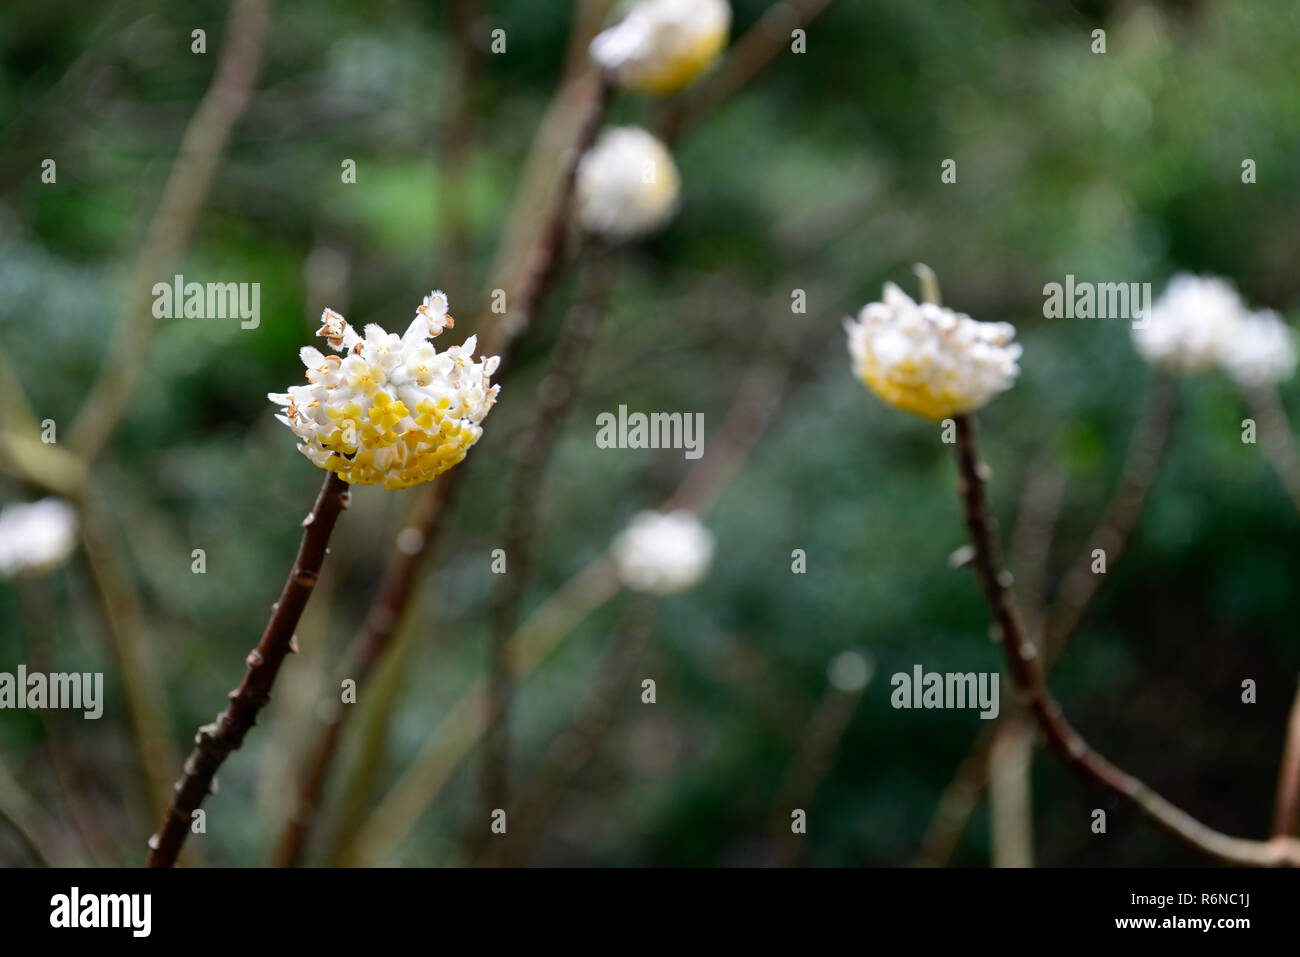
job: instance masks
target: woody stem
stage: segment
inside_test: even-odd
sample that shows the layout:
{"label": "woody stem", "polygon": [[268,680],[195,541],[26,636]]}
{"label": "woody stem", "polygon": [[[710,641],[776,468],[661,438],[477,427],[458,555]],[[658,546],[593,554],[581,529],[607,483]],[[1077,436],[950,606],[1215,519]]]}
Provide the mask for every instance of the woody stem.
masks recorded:
{"label": "woody stem", "polygon": [[1062,757],[1092,780],[1135,805],[1158,824],[1193,847],[1226,863],[1260,866],[1300,866],[1300,840],[1282,836],[1263,842],[1237,838],[1215,831],[1161,796],[1140,780],[1117,767],[1087,744],[1066,718],[1045,684],[1036,646],[1027,635],[999,555],[995,530],[985,496],[987,468],[980,460],[974,419],[968,415],[956,416],[957,437],[956,450],[965,523],[975,552],[974,567],[994,622],[1007,665],[1027,699],[1027,704],[1039,727]]}
{"label": "woody stem", "polygon": [[215,774],[230,752],[239,748],[262,707],[270,700],[270,692],[285,656],[296,649],[294,632],[317,581],[333,528],[341,511],[348,506],[350,495],[347,483],[329,471],[312,510],[303,521],[304,531],[297,557],[258,646],[246,656],[247,670],[238,688],[229,693],[229,704],[213,723],[200,727],[195,739],[195,747],[186,762],[170,806],[157,833],[149,841],[148,867],[172,867],[191,826],[193,814],[207,795],[215,790]]}

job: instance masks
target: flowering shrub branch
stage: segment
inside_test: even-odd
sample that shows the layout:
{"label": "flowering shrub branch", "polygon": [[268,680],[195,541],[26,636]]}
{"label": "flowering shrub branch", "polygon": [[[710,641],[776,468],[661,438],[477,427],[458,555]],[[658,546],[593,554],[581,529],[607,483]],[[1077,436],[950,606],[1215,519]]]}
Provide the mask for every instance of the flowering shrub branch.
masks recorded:
{"label": "flowering shrub branch", "polygon": [[171,867],[190,831],[193,814],[206,796],[215,791],[217,770],[231,752],[239,748],[261,709],[270,699],[270,692],[285,656],[296,649],[295,629],[318,579],[331,533],[339,514],[349,505],[349,486],[332,470],[326,477],[311,512],[304,520],[304,533],[295,561],[258,646],[246,656],[247,671],[239,686],[230,693],[230,703],[214,722],[200,728],[195,739],[196,747],[186,761],[182,778],[177,782],[174,797],[157,833],[149,840],[148,867]]}
{"label": "flowering shrub branch", "polygon": [[984,493],[988,470],[979,457],[975,421],[969,414],[956,416],[956,452],[964,519],[974,552],[974,567],[995,625],[1004,658],[1017,683],[1026,694],[1030,711],[1052,746],[1087,777],[1134,804],[1165,829],[1197,849],[1227,863],[1257,866],[1300,866],[1300,840],[1282,836],[1262,842],[1228,836],[1210,828],[1170,802],[1135,777],[1117,767],[1091,748],[1070,724],[1046,686],[1035,647],[1025,631],[998,554],[996,536]]}

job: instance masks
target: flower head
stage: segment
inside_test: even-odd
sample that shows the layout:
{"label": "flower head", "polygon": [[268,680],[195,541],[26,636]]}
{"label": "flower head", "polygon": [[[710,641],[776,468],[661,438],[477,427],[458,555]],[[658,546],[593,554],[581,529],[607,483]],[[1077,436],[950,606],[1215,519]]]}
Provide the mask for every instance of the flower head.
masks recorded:
{"label": "flower head", "polygon": [[581,226],[590,233],[616,240],[626,240],[643,236],[663,226],[677,209],[680,183],[677,169],[666,147],[647,131],[636,127],[613,127],[603,131],[595,144],[581,159],[577,171],[576,192],[577,214]]}
{"label": "flower head", "polygon": [[0,510],[0,577],[13,577],[21,573],[37,573],[53,569],[67,560],[76,545],[78,523],[75,509],[64,500],[51,497],[32,503],[18,503],[9,505]]}
{"label": "flower head", "polygon": [[691,587],[703,578],[711,561],[714,547],[713,536],[690,511],[680,510],[668,514],[652,511],[644,511],[635,516],[613,543],[612,553],[620,577],[627,588],[659,595],[665,595]]}
{"label": "flower head", "polygon": [[1012,385],[1018,373],[1021,346],[1012,342],[1016,330],[1008,323],[977,322],[968,316],[930,303],[917,304],[893,283],[885,283],[882,301],[865,305],[856,320],[844,320],[855,373],[878,396],[890,405],[935,421],[973,411]]}
{"label": "flower head", "polygon": [[1268,309],[1241,317],[1220,358],[1225,369],[1239,384],[1248,388],[1257,388],[1276,384],[1290,378],[1295,373],[1297,361],[1294,333],[1276,312]]}
{"label": "flower head", "polygon": [[589,47],[592,57],[616,82],[629,89],[656,95],[668,95],[686,86],[711,65],[726,44],[731,22],[731,11],[727,0],[639,0],[622,21],[596,36]]}
{"label": "flower head", "polygon": [[316,466],[336,472],[351,484],[381,484],[386,488],[401,488],[428,481],[460,462],[482,434],[481,422],[495,402],[500,387],[489,383],[499,363],[498,356],[475,361],[476,336],[439,354],[429,340],[454,324],[445,295],[437,290],[425,298],[403,336],[388,332],[371,323],[360,336],[338,313],[325,309],[319,333],[342,355],[326,355],[309,345],[301,350],[308,385],[291,386],[286,394],[269,393],[268,398],[285,410],[275,416],[303,440],[299,448]]}
{"label": "flower head", "polygon": [[1201,371],[1223,360],[1246,313],[1244,304],[1231,283],[1217,278],[1180,274],[1173,277],[1144,322],[1133,327],[1136,350],[1149,362],[1180,374]]}

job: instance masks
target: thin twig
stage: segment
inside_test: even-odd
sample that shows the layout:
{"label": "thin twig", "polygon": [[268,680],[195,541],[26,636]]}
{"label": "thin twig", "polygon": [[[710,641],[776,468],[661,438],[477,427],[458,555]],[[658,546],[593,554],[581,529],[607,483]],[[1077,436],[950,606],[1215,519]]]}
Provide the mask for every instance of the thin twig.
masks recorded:
{"label": "thin twig", "polygon": [[152,284],[170,276],[188,244],[231,131],[248,105],[262,61],[262,55],[270,19],[270,0],[233,0],[220,55],[211,83],[186,128],[180,148],[138,258],[112,345],[103,360],[99,377],[83,403],[72,427],[71,445],[84,460],[91,461],[106,444],[123,413],[146,360],[149,342],[158,323],[149,307]]}
{"label": "thin twig", "polygon": [[[1131,442],[1118,484],[1098,524],[1084,549],[1066,575],[1045,620],[1043,644],[1049,667],[1059,659],[1092,599],[1119,562],[1141,517],[1147,496],[1158,475],[1177,407],[1178,383],[1168,374],[1154,373],[1149,388],[1144,412]],[[1095,548],[1104,550],[1107,573],[1103,575],[1093,572]]]}
{"label": "thin twig", "polygon": [[653,636],[654,602],[639,595],[629,605],[585,697],[567,728],[556,737],[532,773],[527,786],[512,804],[508,816],[509,827],[506,835],[495,835],[484,863],[495,866],[511,866],[526,863],[543,833],[544,825],[563,796],[565,785],[594,758],[611,726],[621,694],[627,690],[632,670],[645,653]]}
{"label": "thin twig", "polygon": [[[1150,383],[1142,417],[1134,433],[1114,492],[1080,553],[1066,575],[1043,623],[1044,666],[1049,676],[1062,657],[1091,600],[1095,597],[1106,576],[1093,573],[1093,548],[1106,548],[1108,574],[1114,570],[1137,526],[1149,492],[1159,474],[1177,408],[1177,382],[1166,376],[1157,374]],[[921,849],[914,863],[918,866],[942,866],[952,859],[988,782],[988,759],[1001,718],[990,727],[984,727],[938,801],[937,809],[922,840]],[[1032,621],[1043,617],[1031,611]]]}
{"label": "thin twig", "polygon": [[831,686],[825,693],[802,728],[798,748],[774,802],[773,823],[775,866],[787,867],[797,863],[802,849],[802,842],[792,829],[790,813],[797,808],[806,810],[831,768],[844,736],[861,701],[864,686],[856,691],[847,691]]}
{"label": "thin twig", "polygon": [[1275,385],[1244,390],[1246,399],[1251,411],[1257,422],[1264,450],[1295,507],[1300,512],[1300,456],[1283,403]]}
{"label": "thin twig", "polygon": [[149,840],[148,867],[171,867],[190,829],[192,815],[207,795],[215,790],[215,773],[231,751],[239,748],[262,707],[270,700],[270,692],[285,656],[296,649],[295,629],[316,584],[335,522],[350,501],[349,487],[335,472],[328,472],[311,512],[303,521],[304,531],[296,559],[257,647],[246,656],[247,671],[238,688],[229,694],[230,703],[214,722],[198,729],[195,748],[184,765],[184,774],[175,787],[175,796],[158,832]]}
{"label": "thin twig", "polygon": [[[353,639],[344,657],[345,664],[340,674],[355,681],[359,691],[397,633],[399,622],[414,587],[421,559],[429,549],[430,540],[438,518],[444,511],[455,488],[455,477],[463,471],[459,468],[443,474],[419,498],[415,512],[405,529],[414,533],[404,537],[413,544],[397,553],[373,601],[362,628]],[[310,751],[310,757],[303,769],[297,800],[277,847],[276,866],[289,867],[300,864],[315,822],[315,815],[349,711],[331,698],[320,732]]]}
{"label": "thin twig", "polygon": [[80,511],[81,546],[104,614],[105,624],[118,665],[129,714],[140,754],[148,813],[155,818],[162,815],[167,805],[165,795],[179,756],[171,737],[174,727],[158,668],[157,656],[151,647],[134,591],[111,545],[114,536],[108,527],[108,514],[95,489],[88,489]]}
{"label": "thin twig", "polygon": [[1228,836],[1202,823],[1093,750],[1069,723],[1045,684],[1035,645],[1026,634],[998,552],[996,535],[985,497],[986,466],[980,461],[974,419],[966,414],[956,418],[957,441],[956,452],[965,524],[975,552],[974,566],[1008,666],[1041,730],[1060,755],[1087,777],[1133,804],[1167,831],[1198,850],[1227,863],[1257,866],[1300,866],[1300,839],[1276,837],[1264,842]]}
{"label": "thin twig", "polygon": [[49,821],[42,815],[40,805],[28,795],[4,765],[0,762],[0,817],[7,820],[39,861],[48,866],[57,867],[76,867],[85,865],[84,859],[67,839],[62,828]]}
{"label": "thin twig", "polygon": [[[480,679],[450,709],[395,785],[389,790],[339,857],[344,863],[372,863],[385,858],[417,822],[486,730],[486,686]],[[716,438],[711,441],[712,450],[661,507],[662,511],[687,507],[702,516],[712,505],[727,479],[734,476],[773,420],[782,400],[782,390],[773,382],[771,371],[758,365],[747,374]],[[519,684],[534,672],[584,618],[615,596],[622,587],[609,552],[604,552],[581,570],[527,618],[509,642],[506,657],[510,663],[513,683]]]}

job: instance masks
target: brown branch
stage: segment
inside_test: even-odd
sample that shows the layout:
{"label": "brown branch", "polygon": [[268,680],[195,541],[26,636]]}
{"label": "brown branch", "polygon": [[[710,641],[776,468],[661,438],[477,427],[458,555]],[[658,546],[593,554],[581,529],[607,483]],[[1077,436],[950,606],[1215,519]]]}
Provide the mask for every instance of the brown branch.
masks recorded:
{"label": "brown branch", "polygon": [[[1092,573],[1094,547],[1106,548],[1108,574],[1122,557],[1140,518],[1148,493],[1158,476],[1177,408],[1177,383],[1168,376],[1157,374],[1150,384],[1142,417],[1135,431],[1115,489],[1101,517],[1063,581],[1056,598],[1046,614],[1040,646],[1045,648],[1044,667],[1049,676],[1063,655],[1088,606],[1107,576]],[[988,759],[1002,718],[982,729],[939,801],[936,812],[923,838],[915,866],[942,866],[951,859],[988,783]]]}
{"label": "brown branch", "polygon": [[[441,475],[420,498],[407,528],[414,531],[414,546],[397,553],[372,603],[362,628],[353,639],[345,655],[345,665],[339,675],[354,679],[359,690],[392,641],[415,584],[421,560],[428,551],[437,520],[447,506],[462,468]],[[304,768],[297,802],[278,844],[275,860],[277,866],[288,867],[300,864],[314,824],[315,814],[349,710],[331,698],[323,725]]]}
{"label": "brown branch", "polygon": [[802,841],[791,829],[790,812],[797,808],[807,808],[830,770],[843,738],[860,704],[863,690],[846,691],[833,687],[827,690],[802,728],[798,749],[778,792],[773,812],[774,866],[792,867],[798,860],[803,846]]}
{"label": "brown branch", "polygon": [[523,439],[502,526],[502,543],[509,571],[501,577],[490,607],[491,630],[489,638],[488,701],[489,732],[483,754],[482,796],[488,808],[506,808],[508,798],[510,665],[506,657],[509,638],[518,628],[521,604],[530,569],[543,496],[544,476],[568,415],[576,399],[587,359],[607,309],[613,277],[612,251],[593,238],[587,244],[586,287],[567,316],[554,346],[552,363],[539,394],[535,415]]}
{"label": "brown branch", "polygon": [[171,867],[190,829],[192,816],[205,797],[215,789],[215,773],[231,751],[239,748],[261,709],[270,699],[270,692],[285,656],[296,649],[295,629],[316,584],[335,522],[350,500],[348,485],[335,472],[328,472],[311,512],[303,521],[304,531],[296,559],[257,647],[247,655],[247,671],[238,688],[229,694],[230,703],[214,722],[198,729],[195,748],[185,763],[183,776],[176,784],[174,798],[158,832],[149,840],[148,867]]}
{"label": "brown branch", "polygon": [[1274,837],[1300,836],[1300,690],[1298,690],[1290,712],[1278,781],[1273,828]]}
{"label": "brown branch", "polygon": [[86,462],[94,458],[109,439],[123,413],[142,370],[157,321],[149,307],[152,285],[159,280],[169,278],[189,243],[213,177],[233,127],[247,107],[260,67],[270,19],[270,0],[233,0],[221,51],[212,80],[183,135],[179,151],[139,255],[113,342],[102,364],[99,377],[83,403],[72,427],[71,445]]}
{"label": "brown branch", "polygon": [[1227,863],[1257,866],[1300,866],[1300,840],[1280,836],[1264,842],[1232,837],[1208,827],[1096,752],[1071,726],[1045,684],[1036,648],[1025,632],[999,556],[995,530],[984,492],[988,469],[979,459],[974,418],[964,415],[956,418],[957,436],[956,453],[965,524],[975,552],[974,565],[1009,670],[1027,698],[1030,710],[1049,742],[1065,760],[1090,779],[1133,804],[1164,829],[1200,851]]}
{"label": "brown branch", "polygon": [[1092,550],[1099,548],[1105,550],[1107,574],[1112,573],[1123,554],[1141,516],[1148,493],[1158,475],[1177,407],[1178,386],[1175,378],[1156,372],[1149,388],[1144,413],[1131,441],[1119,482],[1098,524],[1081,553],[1065,577],[1046,619],[1043,642],[1049,668],[1058,660],[1106,576],[1092,572]]}

